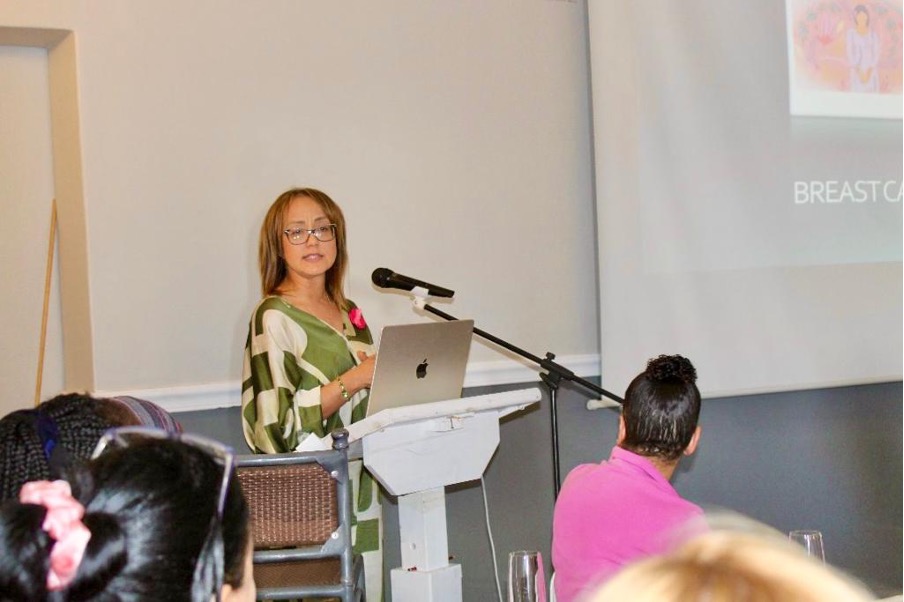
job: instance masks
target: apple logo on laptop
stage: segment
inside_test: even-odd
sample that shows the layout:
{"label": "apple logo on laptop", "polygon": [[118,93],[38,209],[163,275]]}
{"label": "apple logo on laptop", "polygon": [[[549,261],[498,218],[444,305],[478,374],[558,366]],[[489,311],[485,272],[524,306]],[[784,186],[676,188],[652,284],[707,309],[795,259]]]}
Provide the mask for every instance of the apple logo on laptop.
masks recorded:
{"label": "apple logo on laptop", "polygon": [[427,373],[427,369],[428,365],[427,358],[425,358],[421,363],[417,365],[416,370],[416,376],[418,379],[422,379],[426,377]]}

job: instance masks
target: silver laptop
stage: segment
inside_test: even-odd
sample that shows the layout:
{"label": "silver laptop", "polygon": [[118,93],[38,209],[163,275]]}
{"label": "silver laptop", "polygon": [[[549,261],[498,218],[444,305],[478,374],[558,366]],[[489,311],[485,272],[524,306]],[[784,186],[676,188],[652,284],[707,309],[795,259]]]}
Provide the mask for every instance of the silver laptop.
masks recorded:
{"label": "silver laptop", "polygon": [[457,398],[461,397],[474,323],[472,319],[443,322],[385,326],[382,331],[368,404],[367,416],[372,416],[378,412],[386,409]]}

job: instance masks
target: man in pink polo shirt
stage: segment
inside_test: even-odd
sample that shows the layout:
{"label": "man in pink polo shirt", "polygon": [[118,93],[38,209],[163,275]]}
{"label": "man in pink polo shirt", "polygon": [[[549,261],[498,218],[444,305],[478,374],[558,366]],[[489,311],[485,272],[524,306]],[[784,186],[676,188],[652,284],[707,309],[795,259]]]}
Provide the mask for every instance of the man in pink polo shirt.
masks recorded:
{"label": "man in pink polo shirt", "polygon": [[658,357],[649,361],[646,369],[631,382],[627,390],[620,418],[616,446],[607,462],[578,465],[566,477],[555,505],[553,524],[552,554],[557,602],[579,601],[581,592],[604,581],[624,565],[636,559],[663,552],[692,535],[705,529],[702,510],[696,505],[681,498],[669,482],[682,455],[690,455],[695,451],[700,435],[699,425],[700,395],[696,383],[696,372],[690,361],[679,355]]}

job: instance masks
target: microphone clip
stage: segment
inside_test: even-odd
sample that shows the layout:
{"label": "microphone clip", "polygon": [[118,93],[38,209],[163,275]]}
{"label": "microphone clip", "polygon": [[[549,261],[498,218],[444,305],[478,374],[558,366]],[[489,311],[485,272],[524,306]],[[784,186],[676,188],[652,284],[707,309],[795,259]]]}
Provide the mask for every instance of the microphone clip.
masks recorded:
{"label": "microphone clip", "polygon": [[426,288],[415,286],[409,291],[413,305],[420,310],[424,310],[429,296],[429,292]]}

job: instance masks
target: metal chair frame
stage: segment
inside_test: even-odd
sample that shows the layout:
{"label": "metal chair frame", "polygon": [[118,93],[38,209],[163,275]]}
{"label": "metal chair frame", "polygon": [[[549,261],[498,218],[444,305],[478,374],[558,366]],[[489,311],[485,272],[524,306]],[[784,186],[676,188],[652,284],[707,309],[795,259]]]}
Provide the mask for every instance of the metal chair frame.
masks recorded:
{"label": "metal chair frame", "polygon": [[[283,587],[265,587],[257,590],[257,599],[282,600],[311,597],[325,597],[338,598],[345,602],[359,602],[365,600],[363,562],[360,556],[353,553],[351,531],[352,519],[352,499],[348,465],[348,432],[344,429],[338,429],[332,433],[334,449],[325,451],[298,453],[240,455],[236,457],[236,468],[241,481],[243,472],[261,468],[305,464],[319,464],[335,484],[336,492],[338,526],[322,544],[306,545],[299,543],[298,547],[279,549],[255,549],[253,559],[255,566],[272,563],[339,558],[340,570],[339,583],[326,585],[294,585]],[[252,532],[256,530],[252,520]],[[272,503],[280,503],[277,498]]]}

